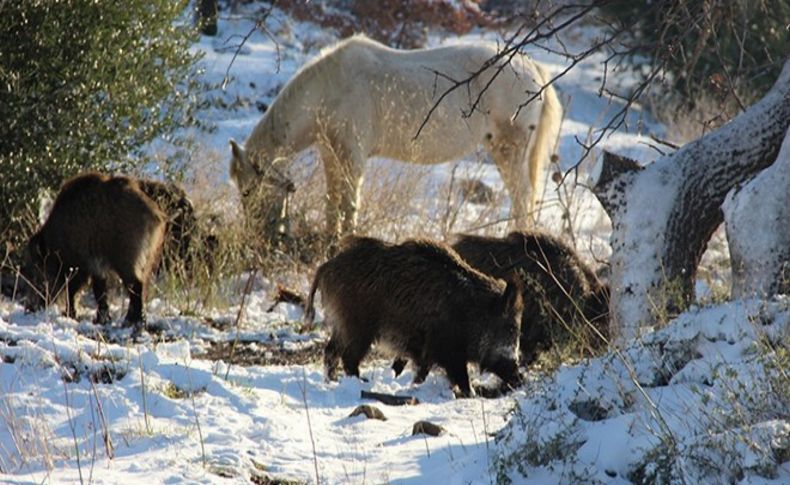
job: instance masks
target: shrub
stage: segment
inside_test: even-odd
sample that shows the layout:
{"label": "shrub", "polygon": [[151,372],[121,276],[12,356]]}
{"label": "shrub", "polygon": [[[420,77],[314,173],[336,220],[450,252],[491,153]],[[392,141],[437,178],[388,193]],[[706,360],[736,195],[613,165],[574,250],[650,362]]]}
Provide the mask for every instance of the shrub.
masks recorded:
{"label": "shrub", "polygon": [[25,219],[41,189],[56,189],[65,178],[89,169],[126,170],[140,165],[146,158],[140,149],[155,138],[171,136],[176,128],[192,123],[195,104],[197,55],[188,52],[194,33],[184,14],[187,2],[172,2],[168,0],[133,0],[118,2],[27,0],[1,3],[0,8],[0,105],[0,208],[0,234],[4,240],[19,242],[26,234]]}
{"label": "shrub", "polygon": [[374,2],[367,0],[331,0],[323,2],[304,2],[300,0],[286,0],[275,4],[296,19],[310,21],[336,30],[340,36],[344,38],[358,32],[363,32],[373,38],[393,47],[410,48],[423,46],[427,40],[427,29],[436,27],[455,34],[464,34],[479,25],[489,25],[493,21],[481,12],[475,0],[452,1],[448,0],[379,0]]}
{"label": "shrub", "polygon": [[786,19],[790,17],[790,4],[784,0],[775,0],[712,2],[705,0],[615,0],[606,4],[602,9],[631,34],[632,60],[639,66],[654,60],[663,64],[671,79],[671,86],[690,101],[704,93],[716,93],[722,100],[735,93],[746,98],[743,103],[759,98],[769,89],[778,75],[790,48],[790,39],[787,34]]}

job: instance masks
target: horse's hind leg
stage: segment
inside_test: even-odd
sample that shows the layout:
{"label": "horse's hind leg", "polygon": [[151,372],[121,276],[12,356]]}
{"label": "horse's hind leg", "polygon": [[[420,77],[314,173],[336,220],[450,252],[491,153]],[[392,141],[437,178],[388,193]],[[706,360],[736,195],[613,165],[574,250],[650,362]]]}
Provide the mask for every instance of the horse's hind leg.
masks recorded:
{"label": "horse's hind leg", "polygon": [[511,219],[510,226],[517,229],[526,227],[535,221],[535,216],[532,212],[535,208],[532,203],[533,198],[539,194],[530,194],[530,173],[528,165],[527,148],[531,131],[526,134],[521,133],[513,126],[505,130],[501,130],[493,134],[486,144],[489,150],[506,187],[511,200]]}

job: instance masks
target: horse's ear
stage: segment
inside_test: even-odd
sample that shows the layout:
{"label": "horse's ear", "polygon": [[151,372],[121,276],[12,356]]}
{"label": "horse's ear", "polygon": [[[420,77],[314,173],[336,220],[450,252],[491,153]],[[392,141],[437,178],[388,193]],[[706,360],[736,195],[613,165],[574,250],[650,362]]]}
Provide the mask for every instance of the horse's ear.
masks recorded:
{"label": "horse's ear", "polygon": [[244,151],[237,143],[234,139],[230,139],[229,141],[231,148],[232,156],[234,159],[238,159],[243,160],[245,155]]}
{"label": "horse's ear", "polygon": [[240,177],[245,171],[246,159],[244,149],[237,144],[235,140],[230,139],[229,144],[230,142],[232,156],[230,164],[230,174],[232,179],[238,184]]}

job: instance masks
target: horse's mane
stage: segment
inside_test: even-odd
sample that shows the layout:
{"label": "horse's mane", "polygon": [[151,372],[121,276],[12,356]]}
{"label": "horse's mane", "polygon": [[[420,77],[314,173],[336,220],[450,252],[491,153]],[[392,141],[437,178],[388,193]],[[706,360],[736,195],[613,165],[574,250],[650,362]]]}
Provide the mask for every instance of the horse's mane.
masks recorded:
{"label": "horse's mane", "polygon": [[339,64],[339,58],[336,54],[355,46],[363,45],[380,46],[379,44],[363,34],[355,34],[355,35],[341,41],[333,45],[325,47],[321,50],[319,54],[305,63],[292,77],[286,84],[277,98],[289,99],[297,93],[302,95],[304,86],[315,79],[321,77],[327,72]]}

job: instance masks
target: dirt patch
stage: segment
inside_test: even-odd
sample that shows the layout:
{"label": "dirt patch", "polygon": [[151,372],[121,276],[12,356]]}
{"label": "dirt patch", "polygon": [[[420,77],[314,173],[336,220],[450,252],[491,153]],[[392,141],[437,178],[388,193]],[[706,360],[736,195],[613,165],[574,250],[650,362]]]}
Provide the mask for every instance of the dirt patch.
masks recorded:
{"label": "dirt patch", "polygon": [[205,353],[194,355],[195,358],[209,360],[222,360],[227,363],[244,366],[285,365],[303,365],[317,363],[323,359],[323,343],[316,341],[293,348],[286,348],[282,342],[238,342],[233,349],[233,342],[220,342],[210,343]]}
{"label": "dirt patch", "polygon": [[[213,342],[209,344],[206,353],[193,355],[194,358],[214,361],[219,360],[236,365],[244,366],[289,365],[297,365],[318,364],[322,363],[325,343],[322,339],[300,343],[279,341],[267,342],[237,342],[231,358],[232,342]],[[391,361],[391,355],[373,347],[364,360],[362,366]]]}

